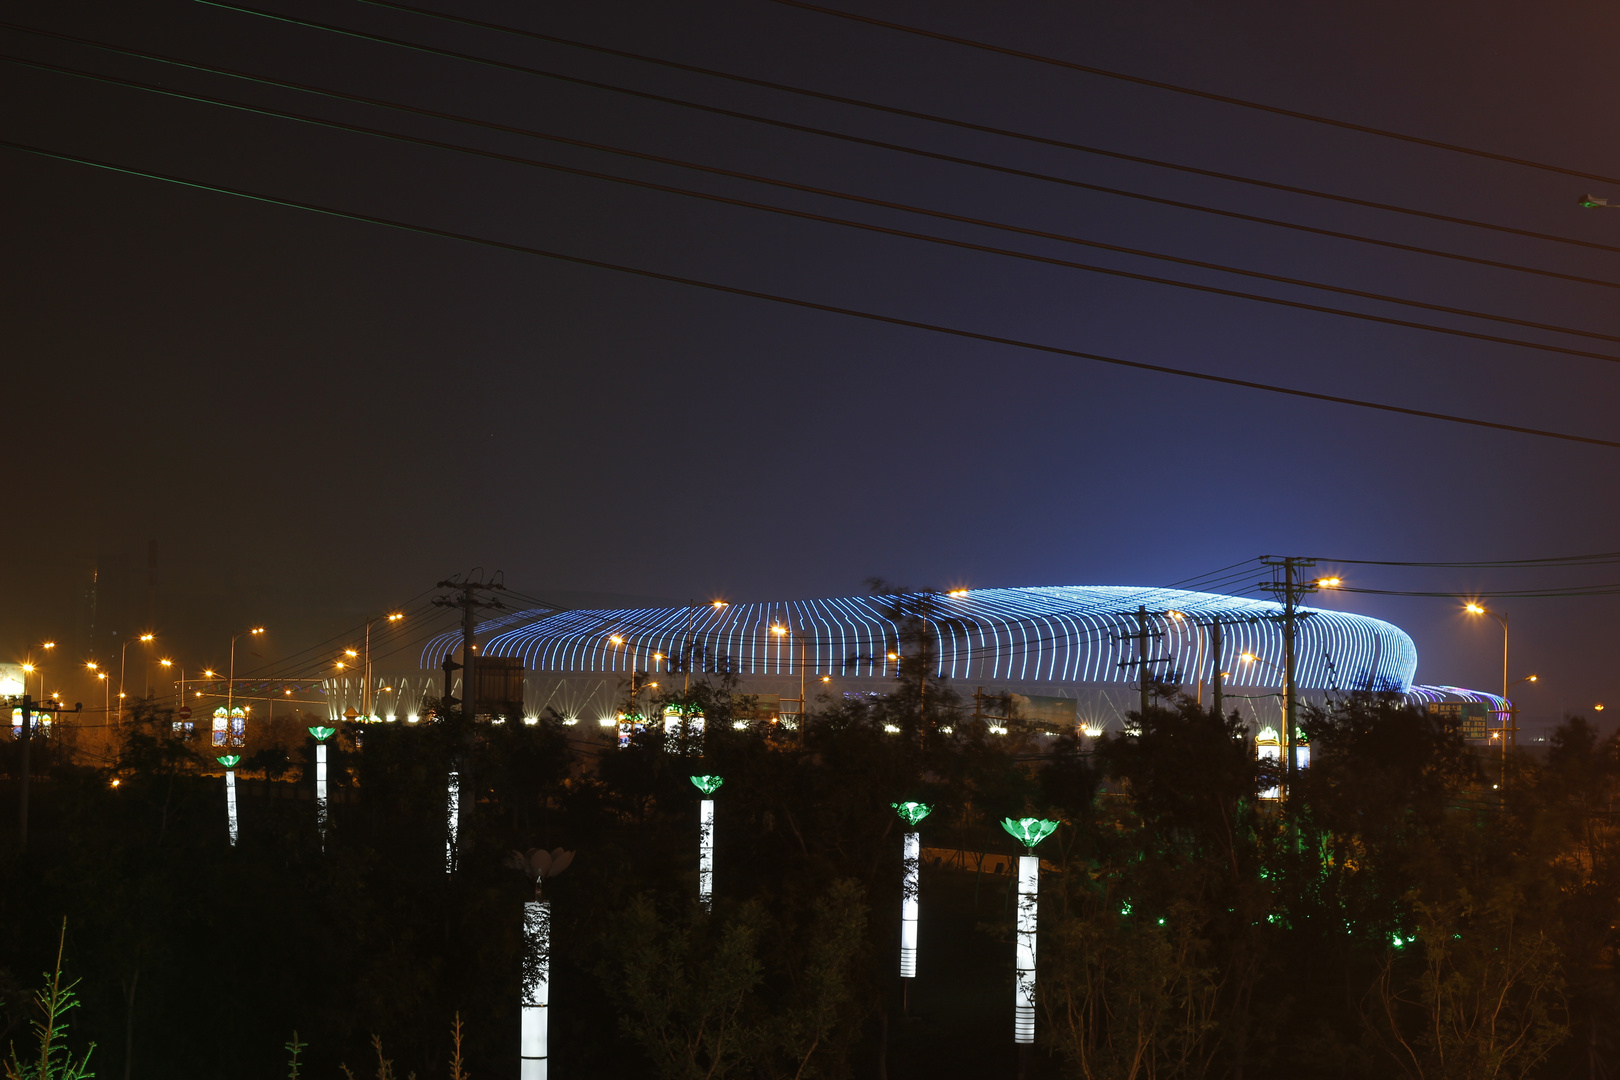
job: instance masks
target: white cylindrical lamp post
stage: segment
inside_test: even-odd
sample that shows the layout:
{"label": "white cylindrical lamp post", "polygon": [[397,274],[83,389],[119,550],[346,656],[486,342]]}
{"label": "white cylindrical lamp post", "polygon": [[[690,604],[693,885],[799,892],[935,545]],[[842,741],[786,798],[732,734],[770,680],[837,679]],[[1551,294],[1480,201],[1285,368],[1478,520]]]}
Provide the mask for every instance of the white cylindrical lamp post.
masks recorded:
{"label": "white cylindrical lamp post", "polygon": [[1015,1043],[1021,1046],[1033,1044],[1035,1028],[1037,934],[1037,909],[1039,878],[1039,859],[1034,853],[1035,846],[1058,828],[1058,822],[1035,818],[1009,819],[1002,820],[1003,828],[1026,847],[1026,854],[1019,858],[1015,969]]}
{"label": "white cylindrical lamp post", "polygon": [[899,815],[912,828],[903,835],[903,869],[900,959],[900,974],[903,979],[915,979],[918,936],[920,875],[920,834],[916,829],[921,820],[931,813],[932,807],[918,801],[891,804]]}
{"label": "white cylindrical lamp post", "polygon": [[525,872],[535,883],[534,899],[525,902],[523,916],[524,953],[522,962],[520,1008],[520,1059],[519,1080],[547,1080],[549,1052],[549,1012],[551,925],[550,904],[542,898],[542,881],[559,875],[570,863],[574,853],[560,848],[548,853],[542,849],[530,849],[528,853],[513,852],[507,864]]}
{"label": "white cylindrical lamp post", "polygon": [[315,794],[317,823],[323,845],[328,822],[327,746],[325,740],[336,733],[334,728],[322,726],[313,726],[308,728],[309,732],[317,740],[315,770]]}
{"label": "white cylindrical lamp post", "polygon": [[[700,802],[699,871],[699,902],[707,907],[711,905],[714,862],[714,800],[706,797]],[[723,784],[723,777],[716,776],[690,776],[691,781],[706,796],[710,796]]]}
{"label": "white cylindrical lamp post", "polygon": [[520,1067],[519,1080],[547,1080],[548,1067],[549,971],[551,927],[549,902],[538,898],[539,886],[537,881],[536,899],[525,903],[523,919],[524,959],[521,1005],[520,1038]]}
{"label": "white cylindrical lamp post", "polygon": [[240,762],[240,755],[227,755],[216,758],[218,762],[226,768],[225,781],[227,815],[230,844],[234,847],[237,843],[239,834],[234,766]]}
{"label": "white cylindrical lamp post", "polygon": [[447,794],[447,829],[446,866],[447,874],[454,875],[456,868],[459,833],[460,784],[459,770],[453,770],[448,773]]}

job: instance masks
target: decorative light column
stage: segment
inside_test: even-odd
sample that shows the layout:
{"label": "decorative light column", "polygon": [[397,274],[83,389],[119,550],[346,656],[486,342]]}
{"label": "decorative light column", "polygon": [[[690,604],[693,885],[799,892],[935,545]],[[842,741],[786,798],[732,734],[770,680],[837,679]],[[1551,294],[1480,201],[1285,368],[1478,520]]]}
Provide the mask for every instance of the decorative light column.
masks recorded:
{"label": "decorative light column", "polygon": [[456,869],[457,855],[457,848],[459,837],[459,817],[460,793],[459,770],[451,770],[448,775],[447,796],[447,826],[446,865],[447,875],[453,875]]}
{"label": "decorative light column", "polygon": [[[714,860],[714,801],[706,797],[700,802],[700,835],[699,898],[704,907],[709,907],[712,900],[712,884]],[[711,796],[723,783],[723,778],[716,775],[690,776],[691,780],[705,796]]]}
{"label": "decorative light column", "polygon": [[908,801],[891,804],[899,815],[912,829],[903,836],[903,878],[900,965],[900,977],[908,980],[915,977],[919,910],[920,859],[920,834],[917,830],[918,823],[931,813],[932,807],[919,802]]}
{"label": "decorative light column", "polygon": [[1026,818],[1015,820],[1008,818],[1001,822],[1003,829],[1025,846],[1027,853],[1019,858],[1015,974],[1015,1044],[1028,1045],[1034,1042],[1037,935],[1037,900],[1039,877],[1039,859],[1034,854],[1034,847],[1058,828],[1058,822],[1044,819]]}
{"label": "decorative light column", "polygon": [[337,732],[334,728],[322,726],[313,726],[308,728],[309,732],[317,740],[315,782],[317,823],[323,847],[328,821],[327,754],[326,740]]}
{"label": "decorative light column", "polygon": [[559,875],[571,862],[574,853],[559,848],[549,853],[541,849],[530,849],[527,853],[513,852],[506,864],[524,872],[535,884],[534,900],[524,903],[523,926],[524,951],[521,981],[520,1080],[547,1080],[548,1049],[549,970],[551,935],[549,903],[541,898],[542,881]]}
{"label": "decorative light column", "polygon": [[234,767],[241,760],[239,755],[227,755],[216,758],[218,762],[226,768],[225,782],[226,800],[230,844],[234,847],[238,839],[238,821]]}

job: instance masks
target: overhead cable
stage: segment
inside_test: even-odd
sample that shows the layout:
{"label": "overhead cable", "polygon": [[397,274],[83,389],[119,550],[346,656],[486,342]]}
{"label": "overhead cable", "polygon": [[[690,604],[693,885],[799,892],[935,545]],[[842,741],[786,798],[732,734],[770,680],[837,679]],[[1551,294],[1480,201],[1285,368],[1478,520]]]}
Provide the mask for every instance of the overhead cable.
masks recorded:
{"label": "overhead cable", "polygon": [[[960,128],[1108,158],[1383,211],[1605,251],[1620,252],[1619,246],[1414,209],[1206,169],[935,115],[789,88],[779,87],[785,90]],[[216,0],[195,0],[204,5],[371,42],[530,75],[715,114],[912,153],[923,152],[669,96],[605,83],[529,66],[423,44]],[[0,22],[0,26],[34,32],[29,28]],[[71,39],[53,32],[49,36]]]}
{"label": "overhead cable", "polygon": [[1619,178],[1480,149],[1197,89],[953,35],[797,0],[773,0],[780,4],[870,25],[1087,74],[1351,131],[1405,142],[1488,160],[1610,184],[1620,184]]}
{"label": "overhead cable", "polygon": [[1301,398],[1569,442],[1620,449],[1618,441],[1492,421],[1334,395],[1087,352],[745,288],[431,227],[147,171],[2,139],[0,146],[39,156],[123,174],[339,218],[514,252],[732,295],[895,326],[1057,356]]}
{"label": "overhead cable", "polygon": [[[1347,318],[1556,353],[1620,363],[1620,356],[1496,335],[1186,281],[907,230],[623,176],[216,97],[0,54],[0,60],[187,100],[435,148],[691,198],[970,251]],[[1176,264],[1398,305],[1618,343],[1620,336],[1436,304],[1186,258],[827,189],[527,130],[500,126],[505,130],[546,140],[870,206]]]}

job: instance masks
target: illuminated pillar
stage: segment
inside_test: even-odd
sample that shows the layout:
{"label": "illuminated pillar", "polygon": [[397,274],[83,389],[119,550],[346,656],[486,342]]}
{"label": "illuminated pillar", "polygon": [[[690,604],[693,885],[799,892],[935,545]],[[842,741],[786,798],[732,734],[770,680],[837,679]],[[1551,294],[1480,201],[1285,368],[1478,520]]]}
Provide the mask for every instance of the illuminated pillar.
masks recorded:
{"label": "illuminated pillar", "polygon": [[314,726],[308,729],[312,736],[317,740],[315,770],[315,794],[317,823],[323,847],[328,823],[327,750],[325,740],[335,734],[334,727]]}
{"label": "illuminated pillar", "polygon": [[1015,993],[1015,1044],[1031,1045],[1034,1041],[1037,940],[1037,900],[1039,880],[1039,859],[1034,854],[1034,847],[1057,829],[1058,822],[1026,817],[1019,820],[1003,819],[1002,826],[1006,831],[1024,844],[1027,853],[1019,858],[1018,873],[1018,903],[1016,916]]}
{"label": "illuminated pillar", "polygon": [[914,978],[916,974],[916,961],[919,903],[920,834],[916,832],[904,833],[903,848],[903,888],[900,963],[900,973],[903,978]]}
{"label": "illuminated pillar", "polygon": [[1019,856],[1015,975],[1015,1042],[1021,1044],[1034,1043],[1037,933],[1037,902],[1039,871],[1039,858],[1032,855]]}
{"label": "illuminated pillar", "polygon": [[454,874],[456,867],[459,819],[459,771],[451,771],[448,776],[447,797],[447,831],[446,864],[447,874]]}
{"label": "illuminated pillar", "polygon": [[[699,873],[699,894],[700,902],[706,907],[711,905],[714,861],[714,801],[706,797],[700,802]],[[691,776],[691,780],[706,796],[711,795],[723,784],[723,778],[718,776]]]}
{"label": "illuminated pillar", "polygon": [[519,1080],[547,1080],[548,1038],[550,924],[549,901],[534,900],[524,903],[523,937],[525,946],[522,979]]}
{"label": "illuminated pillar", "polygon": [[238,821],[234,767],[240,760],[240,755],[225,755],[217,758],[218,762],[226,767],[226,802],[230,844],[234,847],[238,839]]}
{"label": "illuminated pillar", "polygon": [[559,848],[549,853],[542,849],[530,849],[527,853],[513,852],[506,865],[524,872],[535,884],[534,900],[524,903],[522,935],[524,944],[522,960],[520,1010],[520,1063],[519,1080],[546,1080],[548,1065],[549,966],[551,939],[550,906],[541,897],[542,882],[560,874],[571,862],[574,853]]}
{"label": "illuminated pillar", "polygon": [[903,835],[903,870],[900,961],[900,976],[905,979],[915,978],[918,934],[920,869],[920,834],[915,828],[931,811],[931,807],[917,801],[890,804],[912,829]]}

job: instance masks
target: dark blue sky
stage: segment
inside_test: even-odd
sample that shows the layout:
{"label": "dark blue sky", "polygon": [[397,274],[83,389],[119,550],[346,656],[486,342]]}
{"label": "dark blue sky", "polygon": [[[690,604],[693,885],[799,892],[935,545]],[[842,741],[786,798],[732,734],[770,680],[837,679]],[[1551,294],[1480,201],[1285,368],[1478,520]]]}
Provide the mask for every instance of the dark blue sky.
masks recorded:
{"label": "dark blue sky", "polygon": [[[144,623],[147,542],[159,550],[158,619],[170,652],[217,664],[230,627],[263,621],[277,650],[299,650],[473,565],[540,595],[779,598],[858,592],[870,575],[919,586],[1175,582],[1262,553],[1419,560],[1522,558],[1615,549],[1618,452],[1139,373],[867,323],[279,208],[2,150],[3,319],[15,526],[6,533],[8,651],[49,635],[106,653],[105,632]],[[0,63],[0,112],[7,138],[124,165],[751,288],[1177,367],[1567,432],[1620,439],[1611,363],[1356,321],[897,239],[167,99]],[[864,195],[1189,257],[1614,335],[1615,291],[1329,240],[878,151],[289,26],[192,1],[12,4],[8,20],[139,49]],[[1620,175],[1613,9],[1601,4],[895,4],[862,5],[864,12],[1221,93],[1609,175]],[[453,11],[627,50],[1176,162],[1583,239],[1620,244],[1620,218],[1574,205],[1600,184],[1269,116],[864,26],[770,3],[532,5],[481,0]],[[741,110],[1192,202],[1619,282],[1620,255],[1328,203],[865,112],[348,3],[283,0],[276,10]],[[1614,353],[1614,345],[1400,309],[882,211],[189,73],[6,31],[3,52],[629,176],[1164,276]],[[1515,626],[1515,666],[1544,680],[1523,698],[1533,724],[1619,694],[1613,597],[1503,602]],[[1418,640],[1421,681],[1497,685],[1500,635],[1445,600],[1348,596],[1335,604],[1398,622]],[[1372,588],[1489,590],[1620,579],[1602,566],[1564,575],[1353,569],[1344,576]],[[98,562],[103,574],[100,639],[84,638],[84,590]]]}

